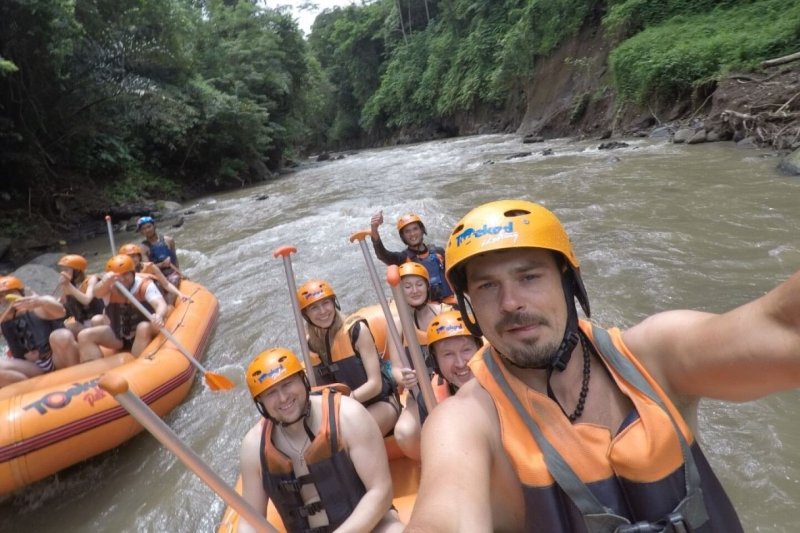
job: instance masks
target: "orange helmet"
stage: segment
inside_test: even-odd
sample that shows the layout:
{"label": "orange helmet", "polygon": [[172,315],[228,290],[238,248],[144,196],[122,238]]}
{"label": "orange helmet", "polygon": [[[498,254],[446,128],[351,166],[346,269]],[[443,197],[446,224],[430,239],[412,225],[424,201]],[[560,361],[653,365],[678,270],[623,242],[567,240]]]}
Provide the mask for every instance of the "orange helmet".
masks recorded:
{"label": "orange helmet", "polygon": [[117,274],[123,274],[129,272],[135,272],[135,266],[133,260],[127,255],[120,254],[112,257],[106,262],[106,272],[113,272]]}
{"label": "orange helmet", "polygon": [[328,282],[321,280],[312,280],[304,283],[297,289],[297,297],[300,309],[303,310],[318,301],[331,297],[335,298],[335,293]]}
{"label": "orange helmet", "polygon": [[141,248],[138,244],[131,243],[129,244],[125,244],[119,247],[118,254],[123,255],[135,255],[137,254],[141,256],[143,255]]}
{"label": "orange helmet", "polygon": [[18,278],[14,276],[0,276],[0,291],[6,291],[15,290],[24,291],[24,285],[22,281]]}
{"label": "orange helmet", "polygon": [[421,219],[417,214],[413,213],[409,213],[400,217],[397,222],[396,226],[401,239],[403,238],[402,233],[403,228],[410,224],[415,223],[419,224],[423,233],[423,234],[427,234],[425,227]]}
{"label": "orange helmet", "polygon": [[424,278],[426,282],[430,283],[429,274],[427,269],[419,263],[411,261],[407,261],[398,267],[399,275],[401,279],[407,276],[418,276]]}
{"label": "orange helmet", "polygon": [[83,256],[75,254],[70,254],[64,256],[60,258],[57,264],[60,266],[70,268],[76,271],[85,271],[88,266],[87,260]]}
{"label": "orange helmet", "polygon": [[293,375],[304,372],[304,367],[294,353],[287,349],[278,347],[266,350],[255,357],[248,366],[246,374],[246,379],[251,395],[254,399],[263,392]]}

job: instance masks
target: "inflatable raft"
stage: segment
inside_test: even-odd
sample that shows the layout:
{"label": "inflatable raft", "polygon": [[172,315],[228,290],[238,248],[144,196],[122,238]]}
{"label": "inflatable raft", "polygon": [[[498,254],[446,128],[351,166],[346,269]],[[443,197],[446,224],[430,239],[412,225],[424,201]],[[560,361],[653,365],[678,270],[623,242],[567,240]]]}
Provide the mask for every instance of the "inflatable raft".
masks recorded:
{"label": "inflatable raft", "polygon": [[[33,378],[0,389],[0,494],[5,494],[47,477],[65,468],[116,447],[132,438],[143,429],[110,395],[97,386],[101,374],[112,369],[127,379],[131,389],[159,415],[164,416],[183,401],[192,385],[195,368],[179,350],[159,333],[137,359],[129,353],[121,353]],[[191,296],[191,302],[179,302],[166,321],[166,327],[181,344],[198,359],[202,357],[217,321],[219,305],[214,295],[198,284],[186,280],[181,283],[181,291]]]}

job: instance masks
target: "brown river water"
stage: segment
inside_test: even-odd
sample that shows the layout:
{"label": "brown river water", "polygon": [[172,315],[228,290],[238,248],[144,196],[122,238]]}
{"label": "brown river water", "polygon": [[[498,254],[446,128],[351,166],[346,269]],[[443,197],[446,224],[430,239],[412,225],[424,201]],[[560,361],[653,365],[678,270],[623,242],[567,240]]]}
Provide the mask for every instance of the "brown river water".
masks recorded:
{"label": "brown river water", "polygon": [[[737,148],[729,143],[689,146],[634,139],[628,148],[598,152],[596,141],[571,143],[561,139],[524,147],[514,135],[493,135],[453,139],[354,153],[339,161],[305,164],[300,171],[256,187],[196,200],[183,226],[169,231],[177,241],[182,269],[191,278],[209,287],[220,300],[221,318],[204,360],[207,369],[225,374],[240,385],[232,392],[211,393],[198,378],[186,401],[165,419],[175,432],[232,485],[237,478],[240,438],[259,419],[242,378],[248,359],[267,347],[283,345],[300,350],[282,264],[271,251],[288,243],[299,249],[292,257],[298,283],[315,276],[330,280],[346,313],[377,301],[359,247],[347,239],[354,232],[368,227],[370,214],[382,208],[387,221],[381,232],[389,249],[401,249],[393,221],[409,210],[420,214],[428,227],[428,241],[443,245],[453,224],[472,207],[489,200],[521,197],[543,203],[559,215],[572,236],[597,323],[627,327],[658,311],[679,307],[721,312],[759,296],[800,268],[800,180],[776,172],[777,159],[769,152]],[[214,532],[225,507],[223,501],[146,432],[119,448],[0,500],[0,531]],[[800,519],[800,426],[794,418],[800,392],[789,391],[747,404],[701,403],[701,440],[711,462],[737,508],[748,532],[794,532]],[[79,245],[75,251],[91,255],[96,268],[107,255],[108,242],[100,240]],[[116,235],[117,244],[139,239],[133,233]],[[534,150],[531,156],[507,159],[512,153]],[[551,147],[554,156],[537,155]]]}

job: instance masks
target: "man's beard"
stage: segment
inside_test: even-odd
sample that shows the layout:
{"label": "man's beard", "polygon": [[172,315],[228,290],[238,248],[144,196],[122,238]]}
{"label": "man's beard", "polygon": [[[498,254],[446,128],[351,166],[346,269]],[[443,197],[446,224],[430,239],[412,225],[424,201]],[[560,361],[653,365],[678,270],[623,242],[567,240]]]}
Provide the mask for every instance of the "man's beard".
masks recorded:
{"label": "man's beard", "polygon": [[[553,357],[560,345],[560,340],[547,342],[537,341],[527,341],[523,345],[510,347],[508,352],[501,354],[510,362],[518,367],[535,369],[548,367]],[[549,322],[544,317],[522,312],[516,312],[504,316],[495,326],[496,333],[501,334],[510,328],[532,325],[550,326]]]}

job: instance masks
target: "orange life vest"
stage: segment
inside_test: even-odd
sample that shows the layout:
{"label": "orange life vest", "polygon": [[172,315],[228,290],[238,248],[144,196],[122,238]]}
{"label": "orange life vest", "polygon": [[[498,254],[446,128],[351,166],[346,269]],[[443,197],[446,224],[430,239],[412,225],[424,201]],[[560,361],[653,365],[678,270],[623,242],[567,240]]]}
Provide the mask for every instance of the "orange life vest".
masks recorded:
{"label": "orange life vest", "polygon": [[593,344],[618,387],[633,403],[635,410],[617,434],[612,436],[607,428],[589,424],[571,424],[559,406],[546,395],[529,388],[508,372],[499,356],[488,345],[471,360],[470,366],[476,379],[493,399],[502,429],[502,443],[521,483],[525,504],[525,531],[568,531],[572,532],[627,531],[646,532],[669,531],[742,532],[738,517],[687,425],[666,394],[623,343],[618,328],[607,332],[581,320],[581,330]]}

